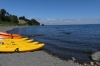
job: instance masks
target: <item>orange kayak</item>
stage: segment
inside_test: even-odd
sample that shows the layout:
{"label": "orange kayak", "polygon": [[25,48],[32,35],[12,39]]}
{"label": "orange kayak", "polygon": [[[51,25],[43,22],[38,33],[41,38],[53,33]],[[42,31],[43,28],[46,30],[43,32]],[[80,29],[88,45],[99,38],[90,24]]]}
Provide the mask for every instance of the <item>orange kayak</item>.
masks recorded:
{"label": "orange kayak", "polygon": [[0,35],[0,38],[5,38],[3,39],[11,38],[11,36],[8,36]]}
{"label": "orange kayak", "polygon": [[7,39],[18,39],[23,37],[20,36],[10,36],[0,35],[0,38]]}
{"label": "orange kayak", "polygon": [[12,34],[4,32],[0,32],[0,35],[7,35],[18,36],[22,36],[19,34]]}
{"label": "orange kayak", "polygon": [[19,34],[11,34],[11,36],[22,36]]}
{"label": "orange kayak", "polygon": [[0,32],[0,37],[3,38],[11,38],[16,39],[21,38],[23,37],[19,34],[12,34],[4,32]]}
{"label": "orange kayak", "polygon": [[0,32],[0,35],[10,35],[10,33],[2,32]]}

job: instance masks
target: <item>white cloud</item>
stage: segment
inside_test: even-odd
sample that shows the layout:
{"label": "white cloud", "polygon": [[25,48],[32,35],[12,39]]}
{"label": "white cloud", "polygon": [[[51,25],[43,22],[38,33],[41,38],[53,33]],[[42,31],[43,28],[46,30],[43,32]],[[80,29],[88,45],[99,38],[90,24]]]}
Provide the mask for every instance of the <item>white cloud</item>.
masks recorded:
{"label": "white cloud", "polygon": [[49,25],[62,25],[75,24],[100,24],[100,19],[35,19],[38,21],[42,24]]}
{"label": "white cloud", "polygon": [[57,20],[55,19],[45,19],[48,20]]}

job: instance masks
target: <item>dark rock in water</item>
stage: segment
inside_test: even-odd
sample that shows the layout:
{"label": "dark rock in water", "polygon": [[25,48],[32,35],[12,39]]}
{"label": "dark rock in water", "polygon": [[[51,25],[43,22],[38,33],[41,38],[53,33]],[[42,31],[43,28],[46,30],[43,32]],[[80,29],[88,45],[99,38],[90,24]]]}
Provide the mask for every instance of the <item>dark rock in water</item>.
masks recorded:
{"label": "dark rock in water", "polygon": [[71,32],[66,32],[66,34],[71,34]]}
{"label": "dark rock in water", "polygon": [[70,35],[72,33],[70,32],[64,32],[62,33]]}

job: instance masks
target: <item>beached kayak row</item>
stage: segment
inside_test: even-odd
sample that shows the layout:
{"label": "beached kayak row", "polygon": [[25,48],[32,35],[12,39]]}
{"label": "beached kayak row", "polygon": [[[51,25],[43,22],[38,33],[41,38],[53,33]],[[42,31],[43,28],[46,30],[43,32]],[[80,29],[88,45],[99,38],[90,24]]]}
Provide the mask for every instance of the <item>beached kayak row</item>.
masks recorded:
{"label": "beached kayak row", "polygon": [[[21,35],[20,35],[19,34],[17,35],[17,34],[12,34],[12,35],[11,34],[3,33],[3,32],[0,32],[0,52],[8,53],[8,52],[28,52],[28,51],[35,51],[35,50],[39,50],[42,49],[44,47],[44,43],[40,43],[38,41],[35,41],[33,39],[28,39],[28,38],[22,38]],[[6,38],[2,36],[13,36],[14,38]],[[17,36],[17,37],[20,36],[19,38],[15,38]],[[21,38],[20,37],[21,37]]]}

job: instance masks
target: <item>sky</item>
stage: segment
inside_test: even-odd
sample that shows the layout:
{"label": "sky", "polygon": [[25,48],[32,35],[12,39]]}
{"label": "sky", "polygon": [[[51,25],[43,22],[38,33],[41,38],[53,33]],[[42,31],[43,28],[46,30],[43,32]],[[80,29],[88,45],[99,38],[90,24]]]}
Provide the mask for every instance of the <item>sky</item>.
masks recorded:
{"label": "sky", "polygon": [[92,23],[96,24],[94,23],[98,24],[99,23],[100,25],[100,21],[98,21],[100,18],[100,0],[0,0],[0,9],[4,8],[2,9],[4,9],[11,14],[16,15],[19,17],[21,16],[25,16],[25,17],[30,19],[34,18],[42,23],[47,24],[53,24],[51,25],[56,24],[85,24]]}

